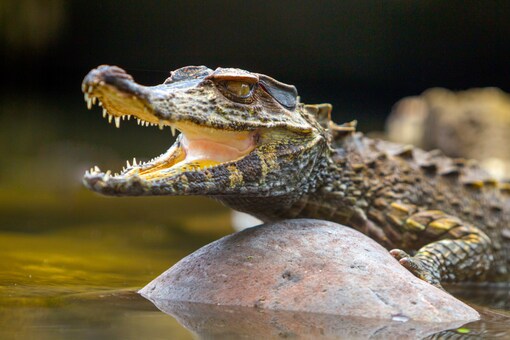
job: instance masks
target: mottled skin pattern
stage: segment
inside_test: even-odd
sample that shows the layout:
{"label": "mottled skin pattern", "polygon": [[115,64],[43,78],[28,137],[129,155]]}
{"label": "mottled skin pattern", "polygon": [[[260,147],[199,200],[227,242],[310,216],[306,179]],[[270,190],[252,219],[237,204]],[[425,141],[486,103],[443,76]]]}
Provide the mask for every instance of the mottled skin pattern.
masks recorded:
{"label": "mottled skin pattern", "polygon": [[[507,280],[510,257],[510,186],[493,180],[470,161],[448,158],[436,152],[427,152],[407,146],[370,139],[355,131],[355,123],[337,125],[330,120],[330,104],[308,105],[300,103],[295,88],[278,82],[270,77],[237,69],[209,69],[205,67],[188,67],[176,70],[164,84],[151,87],[140,86],[121,69],[113,66],[103,66],[93,70],[85,77],[82,88],[89,106],[98,99],[105,109],[105,116],[119,117],[131,115],[151,124],[174,126],[183,132],[172,147],[163,155],[147,163],[130,165],[119,174],[112,175],[95,167],[85,174],[84,183],[90,189],[106,195],[204,195],[220,201],[237,210],[249,213],[265,221],[302,217],[329,220],[350,226],[368,235],[389,249],[397,260],[417,276],[439,287],[441,282],[462,281]],[[212,137],[231,133],[233,139],[251,140],[255,147],[241,157],[212,165],[206,161],[189,161],[178,163],[186,152],[184,136],[191,130],[195,133],[210,133]]]}

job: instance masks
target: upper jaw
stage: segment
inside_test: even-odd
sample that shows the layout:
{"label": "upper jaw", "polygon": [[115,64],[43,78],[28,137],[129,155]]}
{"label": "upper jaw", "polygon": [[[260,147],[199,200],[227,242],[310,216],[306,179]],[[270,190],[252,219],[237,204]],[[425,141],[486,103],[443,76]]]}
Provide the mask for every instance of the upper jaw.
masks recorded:
{"label": "upper jaw", "polygon": [[89,109],[98,101],[103,107],[103,115],[118,127],[121,121],[134,115],[142,125],[177,126],[178,122],[191,123],[217,129],[234,131],[281,127],[300,133],[308,134],[312,131],[309,122],[276,103],[268,94],[264,94],[265,98],[260,98],[252,105],[246,105],[235,103],[224,97],[214,84],[214,72],[204,67],[208,72],[192,74],[190,79],[180,79],[154,86],[144,86],[136,83],[131,76],[122,69],[116,66],[102,65],[88,73],[81,86]]}
{"label": "upper jaw", "polygon": [[144,125],[157,125],[161,122],[154,113],[151,103],[151,98],[153,91],[150,87],[143,86],[136,83],[131,76],[122,69],[115,66],[102,65],[97,68],[90,71],[84,79],[82,83],[82,89],[87,106],[90,110],[96,102],[103,107],[103,117],[108,117],[109,122],[115,121],[116,128],[120,126],[120,120],[129,119],[134,116],[138,119],[138,123]]}

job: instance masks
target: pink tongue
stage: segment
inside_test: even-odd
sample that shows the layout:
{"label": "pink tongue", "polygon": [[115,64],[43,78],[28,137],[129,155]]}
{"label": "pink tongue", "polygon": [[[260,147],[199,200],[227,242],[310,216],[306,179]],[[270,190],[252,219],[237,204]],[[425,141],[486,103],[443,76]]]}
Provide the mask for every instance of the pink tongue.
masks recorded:
{"label": "pink tongue", "polygon": [[[210,160],[220,162],[225,162],[234,160],[240,158],[252,149],[252,141],[248,139],[245,143],[240,143],[237,140],[236,146],[227,145],[227,144],[206,139],[194,139],[188,140],[184,135],[181,142],[186,153],[185,163],[196,160]],[[242,150],[237,149],[241,146]]]}

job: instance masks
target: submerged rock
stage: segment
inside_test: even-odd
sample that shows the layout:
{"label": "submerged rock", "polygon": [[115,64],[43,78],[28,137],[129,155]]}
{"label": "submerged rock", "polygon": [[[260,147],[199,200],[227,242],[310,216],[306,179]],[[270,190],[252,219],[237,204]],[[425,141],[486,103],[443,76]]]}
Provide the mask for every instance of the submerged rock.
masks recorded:
{"label": "submerged rock", "polygon": [[275,310],[325,314],[388,320],[403,322],[411,320],[422,322],[439,322],[470,321],[478,319],[479,315],[475,310],[448,294],[417,278],[401,266],[384,248],[368,237],[352,229],[335,223],[317,220],[301,219],[285,221],[258,226],[230,235],[203,247],[185,258],[143,288],[140,293],[157,305],[168,305],[170,301],[209,304],[228,306],[241,306]]}

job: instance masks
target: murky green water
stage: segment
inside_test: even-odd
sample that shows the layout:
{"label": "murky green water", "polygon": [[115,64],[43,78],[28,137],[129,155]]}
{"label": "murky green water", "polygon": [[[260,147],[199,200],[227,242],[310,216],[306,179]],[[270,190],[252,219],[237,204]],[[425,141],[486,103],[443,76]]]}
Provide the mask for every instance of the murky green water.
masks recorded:
{"label": "murky green water", "polygon": [[[148,301],[135,292],[180,259],[203,245],[231,232],[228,210],[209,200],[185,197],[175,198],[104,198],[81,189],[64,197],[44,193],[23,194],[3,190],[0,195],[0,256],[0,338],[41,339],[78,339],[85,338],[104,339],[121,338],[125,339],[192,338],[193,334],[172,317],[160,311]],[[455,288],[457,295],[476,303],[483,316],[483,321],[469,324],[459,331],[494,337],[507,337],[510,326],[510,291],[506,288],[474,290]],[[219,318],[211,325],[211,316],[207,317],[209,329],[201,329],[208,338],[222,338],[225,334],[235,338],[243,333],[256,339],[261,331],[276,337],[296,336],[317,337],[316,327],[303,327],[302,321],[298,330],[292,330],[292,324],[284,333],[265,328],[274,324],[274,320],[295,320],[298,316],[311,323],[315,317],[297,314],[290,316],[254,314],[248,318],[254,322],[240,329],[239,322],[227,323],[229,312],[215,311],[212,316]],[[327,329],[334,329],[327,337],[352,333],[339,333],[338,320],[320,319],[320,324]],[[199,317],[208,313],[198,310]],[[236,310],[229,315],[240,315]],[[255,321],[259,315],[263,319]]]}
{"label": "murky green water", "polygon": [[62,198],[46,195],[28,194],[29,199],[5,191],[1,193],[0,252],[0,338],[37,338],[50,339],[89,338],[100,339],[123,338],[191,338],[190,334],[171,317],[161,312],[135,292],[181,258],[205,244],[229,232],[229,217],[226,210],[204,199],[192,198],[148,198],[108,199],[80,190],[74,195]]}
{"label": "murky green water", "polygon": [[[0,99],[0,274],[0,339],[187,339],[195,336],[174,318],[158,310],[153,304],[139,296],[135,292],[180,259],[204,245],[231,232],[229,210],[210,200],[190,197],[106,198],[87,191],[80,186],[80,178],[85,169],[96,163],[114,169],[120,168],[126,159],[135,156],[141,160],[161,153],[171,142],[171,138],[154,130],[129,126],[118,130],[103,122],[98,112],[91,114],[83,108],[81,97],[77,96],[77,103],[66,105],[58,101],[41,102],[12,97]],[[379,333],[378,327],[368,323],[354,333],[342,333],[345,324],[341,318],[294,313],[244,312],[236,309],[198,308],[181,309],[184,315],[178,319],[207,338],[281,337],[329,338],[362,333],[372,327]],[[457,295],[476,304],[484,319],[453,332],[457,335],[483,335],[488,338],[497,337],[510,338],[510,287],[496,289],[454,289]]]}

